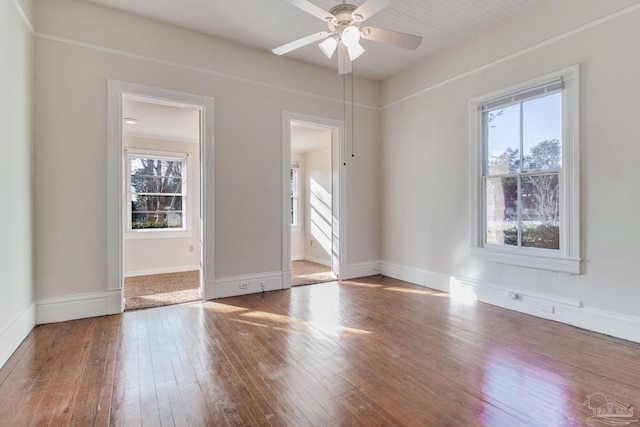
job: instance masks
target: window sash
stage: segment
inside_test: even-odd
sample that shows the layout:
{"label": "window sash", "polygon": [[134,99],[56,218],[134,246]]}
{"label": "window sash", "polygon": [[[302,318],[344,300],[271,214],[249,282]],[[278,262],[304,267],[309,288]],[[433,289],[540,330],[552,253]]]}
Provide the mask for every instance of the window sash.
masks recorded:
{"label": "window sash", "polygon": [[491,99],[489,99],[478,104],[477,109],[480,112],[485,112],[524,102],[528,100],[564,91],[565,84],[562,78],[558,78],[520,91],[516,91],[507,95],[501,96]]}
{"label": "window sash", "polygon": [[[529,248],[533,247],[544,250],[553,251],[560,251],[560,227],[562,226],[559,206],[560,190],[559,186],[560,174],[557,170],[544,173],[527,173],[503,175],[499,177],[492,176],[482,177],[483,203],[482,207],[483,223],[483,246]],[[497,180],[501,181],[515,179],[516,183],[515,217],[511,225],[509,220],[490,227],[490,223],[496,221],[490,221],[488,205],[490,200],[488,196],[488,182]],[[556,189],[547,190],[547,194],[552,194],[552,200],[557,204],[543,208],[545,216],[550,216],[555,220],[540,217],[540,212],[534,209],[533,215],[538,214],[538,218],[532,217],[531,209],[523,199],[523,180],[550,177],[556,180]],[[505,237],[502,243],[490,241],[489,234],[504,233],[510,228],[515,228],[516,234],[516,240],[509,243]],[[557,226],[557,236],[553,231]],[[526,242],[522,242],[526,233]],[[504,209],[508,209],[505,204]]]}

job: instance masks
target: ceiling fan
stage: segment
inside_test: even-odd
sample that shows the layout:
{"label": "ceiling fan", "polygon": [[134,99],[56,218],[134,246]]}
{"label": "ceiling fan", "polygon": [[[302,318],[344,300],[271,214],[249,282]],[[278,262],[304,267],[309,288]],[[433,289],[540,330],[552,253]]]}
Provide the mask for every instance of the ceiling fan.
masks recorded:
{"label": "ceiling fan", "polygon": [[367,0],[359,7],[345,2],[331,8],[328,12],[307,0],[287,0],[292,4],[326,22],[329,31],[322,31],[302,38],[273,49],[273,54],[282,55],[317,41],[324,40],[319,46],[320,50],[330,59],[336,50],[338,51],[338,74],[346,74],[352,71],[352,62],[366,50],[359,43],[361,38],[367,40],[389,44],[407,49],[417,49],[423,37],[375,27],[361,27],[363,22],[392,2],[394,0]]}

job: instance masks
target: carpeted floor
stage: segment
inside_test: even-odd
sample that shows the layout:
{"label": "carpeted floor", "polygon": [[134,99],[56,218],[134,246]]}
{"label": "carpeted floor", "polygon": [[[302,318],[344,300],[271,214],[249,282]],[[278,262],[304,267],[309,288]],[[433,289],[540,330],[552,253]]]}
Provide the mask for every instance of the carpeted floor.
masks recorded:
{"label": "carpeted floor", "polygon": [[320,264],[304,260],[292,261],[292,286],[298,286],[319,283],[332,281],[336,280],[330,268]]}
{"label": "carpeted floor", "polygon": [[199,271],[191,271],[187,272],[128,277],[124,278],[125,310],[134,310],[182,303],[200,300],[199,290]]}

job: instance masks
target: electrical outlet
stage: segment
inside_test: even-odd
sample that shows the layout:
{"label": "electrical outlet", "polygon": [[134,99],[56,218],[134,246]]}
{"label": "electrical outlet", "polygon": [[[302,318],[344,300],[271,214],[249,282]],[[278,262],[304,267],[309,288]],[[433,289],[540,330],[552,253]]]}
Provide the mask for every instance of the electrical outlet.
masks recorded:
{"label": "electrical outlet", "polygon": [[194,250],[194,245],[189,245],[189,252],[193,252]]}
{"label": "electrical outlet", "polygon": [[239,284],[240,289],[248,289],[249,285],[247,282],[244,282]]}

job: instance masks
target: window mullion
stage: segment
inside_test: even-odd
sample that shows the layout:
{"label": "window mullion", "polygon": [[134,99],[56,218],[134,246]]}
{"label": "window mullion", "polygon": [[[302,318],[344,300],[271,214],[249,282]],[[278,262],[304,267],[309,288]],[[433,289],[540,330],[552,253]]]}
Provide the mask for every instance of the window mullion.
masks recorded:
{"label": "window mullion", "polygon": [[522,226],[522,194],[521,175],[523,171],[524,159],[524,129],[523,104],[522,101],[519,105],[519,160],[517,183],[517,201],[518,239],[518,247],[522,247],[522,235],[523,231]]}
{"label": "window mullion", "polygon": [[522,231],[523,233],[522,226],[522,194],[521,177],[519,174],[517,177],[517,231],[518,229],[517,238],[517,246],[522,248]]}

